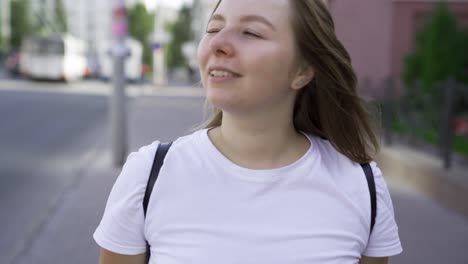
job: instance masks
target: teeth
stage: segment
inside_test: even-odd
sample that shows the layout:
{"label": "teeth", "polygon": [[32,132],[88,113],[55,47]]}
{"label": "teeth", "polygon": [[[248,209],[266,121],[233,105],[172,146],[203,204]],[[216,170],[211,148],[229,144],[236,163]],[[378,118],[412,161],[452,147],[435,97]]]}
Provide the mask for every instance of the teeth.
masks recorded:
{"label": "teeth", "polygon": [[220,70],[214,70],[210,72],[210,75],[213,77],[234,77],[234,74],[232,73]]}

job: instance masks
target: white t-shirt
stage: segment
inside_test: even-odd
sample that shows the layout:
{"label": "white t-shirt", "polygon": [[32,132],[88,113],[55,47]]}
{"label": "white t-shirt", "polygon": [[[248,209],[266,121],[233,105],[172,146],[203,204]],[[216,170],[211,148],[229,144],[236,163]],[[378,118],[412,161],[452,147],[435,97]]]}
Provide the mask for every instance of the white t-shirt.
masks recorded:
{"label": "white t-shirt", "polygon": [[142,254],[146,251],[145,237],[152,246],[150,264],[301,264],[345,264],[358,263],[361,255],[376,257],[396,255],[402,251],[390,196],[381,172],[373,161],[371,165],[375,179],[377,194],[377,217],[373,232],[369,238],[371,214],[369,191],[362,167],[339,153],[327,141],[308,135],[312,144],[306,154],[294,163],[282,168],[267,170],[252,170],[238,166],[222,155],[209,139],[205,128],[175,141],[167,155],[150,199],[146,220],[143,213],[142,202],[158,142],[141,148],[138,152],[130,154],[110,194],[102,220],[93,237],[101,247],[113,252],[130,255]]}

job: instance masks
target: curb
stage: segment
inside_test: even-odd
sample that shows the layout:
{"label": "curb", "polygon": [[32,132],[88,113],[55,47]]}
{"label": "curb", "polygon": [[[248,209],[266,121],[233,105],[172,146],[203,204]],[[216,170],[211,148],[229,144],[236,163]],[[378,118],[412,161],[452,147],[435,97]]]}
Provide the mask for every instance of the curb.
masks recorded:
{"label": "curb", "polygon": [[[27,80],[19,80],[9,79],[1,80],[0,91],[29,92],[55,93],[70,94],[94,95],[99,96],[112,96],[112,82],[107,83],[96,81],[81,81],[68,83],[52,82],[35,82]],[[205,93],[203,88],[196,86],[164,86],[160,87],[149,84],[144,84],[140,85],[136,84],[126,84],[126,93],[127,97],[152,96],[175,97],[204,97]]]}

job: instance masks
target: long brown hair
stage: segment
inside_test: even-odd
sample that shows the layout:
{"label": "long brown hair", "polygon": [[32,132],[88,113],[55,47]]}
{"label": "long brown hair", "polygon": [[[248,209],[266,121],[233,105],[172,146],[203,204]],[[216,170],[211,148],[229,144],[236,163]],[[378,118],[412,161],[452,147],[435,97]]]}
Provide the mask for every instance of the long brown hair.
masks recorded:
{"label": "long brown hair", "polygon": [[[297,94],[294,109],[293,121],[296,130],[315,135],[326,139],[341,153],[353,161],[360,163],[365,163],[371,161],[374,155],[379,149],[379,142],[377,134],[377,123],[365,106],[365,102],[357,93],[357,77],[351,65],[351,59],[347,51],[336,37],[333,20],[323,0],[290,0],[292,12],[292,24],[300,57],[307,63],[313,66],[315,71],[315,78]],[[222,111],[213,108],[213,114],[206,127],[220,126],[222,121]],[[217,3],[213,13],[217,9],[222,0]]]}

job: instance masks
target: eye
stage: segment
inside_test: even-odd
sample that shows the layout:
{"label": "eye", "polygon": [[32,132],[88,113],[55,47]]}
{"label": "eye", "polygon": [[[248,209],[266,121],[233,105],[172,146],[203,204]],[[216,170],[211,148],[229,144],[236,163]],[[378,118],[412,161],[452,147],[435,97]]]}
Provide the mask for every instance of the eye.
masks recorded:
{"label": "eye", "polygon": [[243,34],[253,37],[262,39],[262,36],[257,33],[250,31],[244,31]]}
{"label": "eye", "polygon": [[220,31],[219,29],[207,29],[206,32],[207,34],[211,34],[216,33]]}

